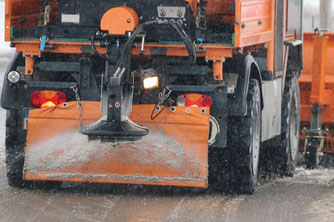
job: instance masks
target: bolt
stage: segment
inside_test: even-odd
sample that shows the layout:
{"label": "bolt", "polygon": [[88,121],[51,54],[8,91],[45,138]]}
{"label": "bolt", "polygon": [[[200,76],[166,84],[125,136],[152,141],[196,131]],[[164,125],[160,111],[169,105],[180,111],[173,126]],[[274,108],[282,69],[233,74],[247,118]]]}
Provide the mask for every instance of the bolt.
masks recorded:
{"label": "bolt", "polygon": [[216,75],[216,79],[219,79],[220,77],[220,75]]}
{"label": "bolt", "polygon": [[87,74],[83,74],[83,79],[87,80],[88,79],[88,75]]}
{"label": "bolt", "polygon": [[183,12],[180,10],[178,10],[177,15],[178,17],[182,17],[183,16]]}
{"label": "bolt", "polygon": [[114,104],[115,108],[118,108],[116,109],[120,108],[121,105],[120,102],[115,102],[115,106]]}
{"label": "bolt", "polygon": [[131,21],[132,20],[128,18],[127,21],[127,23],[130,23]]}
{"label": "bolt", "polygon": [[161,9],[160,12],[160,16],[164,17],[165,15],[166,17],[166,11],[163,9]]}

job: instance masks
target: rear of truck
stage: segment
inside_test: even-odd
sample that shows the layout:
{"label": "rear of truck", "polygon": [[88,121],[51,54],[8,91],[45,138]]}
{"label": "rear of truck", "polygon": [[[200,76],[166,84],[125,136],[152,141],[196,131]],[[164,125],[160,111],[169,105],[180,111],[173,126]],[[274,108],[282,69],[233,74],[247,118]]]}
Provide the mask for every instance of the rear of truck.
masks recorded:
{"label": "rear of truck", "polygon": [[304,33],[304,55],[305,67],[300,78],[301,94],[301,106],[302,110],[301,121],[303,129],[301,139],[301,151],[304,151],[306,164],[307,167],[312,169],[318,167],[321,162],[325,165],[330,165],[333,153],[334,153],[333,135],[334,105],[332,98],[334,92],[333,89],[334,84],[332,56],[334,43],[334,37],[333,33],[318,31],[317,30],[313,33]]}
{"label": "rear of truck", "polygon": [[[301,43],[301,11],[302,5],[301,1],[239,0],[221,0],[195,1],[191,0],[111,1],[104,0],[94,1],[82,0],[70,1],[40,0],[18,1],[6,0],[6,38],[18,51],[6,73],[1,102],[2,107],[7,109],[7,132],[6,143],[8,180],[11,185],[20,186],[27,181],[71,181],[203,187],[208,187],[209,163],[215,180],[222,184],[227,175],[247,192],[254,192],[257,182],[260,145],[269,141],[289,141],[288,145],[276,147],[275,155],[279,156],[279,170],[288,174],[287,166],[293,164],[299,133],[299,92],[295,81],[302,66]],[[286,128],[292,129],[288,139]],[[296,16],[295,20],[287,19]]]}

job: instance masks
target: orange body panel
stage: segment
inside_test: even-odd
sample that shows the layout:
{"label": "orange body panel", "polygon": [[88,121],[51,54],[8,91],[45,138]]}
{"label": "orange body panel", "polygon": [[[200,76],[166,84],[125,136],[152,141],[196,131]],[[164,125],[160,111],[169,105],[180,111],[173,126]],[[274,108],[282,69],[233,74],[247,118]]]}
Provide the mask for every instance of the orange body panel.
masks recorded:
{"label": "orange body panel", "polygon": [[[233,0],[209,0],[207,8],[208,17],[219,18],[219,20],[213,19],[213,21],[229,24],[235,27],[235,42],[234,46],[237,47],[244,47],[267,43],[274,40],[273,31],[274,18],[275,12],[274,7],[275,1],[267,0],[237,0],[234,9],[229,10]],[[6,29],[5,31],[6,41],[11,41],[11,27],[28,27],[32,28],[37,26],[40,9],[40,2],[37,0],[29,0],[25,1],[21,0],[17,1],[11,0],[6,0]],[[113,32],[122,33],[126,30],[132,30],[138,23],[138,18],[134,11],[127,7],[119,7],[111,10],[116,10],[120,14],[119,18],[123,17],[125,8],[126,15],[132,17],[130,24],[125,24],[123,20],[119,23],[117,19],[110,19],[108,12],[102,22],[103,29]],[[64,42],[64,47],[56,47],[59,49],[51,49],[45,50],[46,52],[63,53],[71,53],[71,49],[67,49],[66,47],[73,48],[73,42]],[[52,8],[51,21],[54,22],[57,20],[57,1],[55,0],[52,3]],[[40,49],[30,50],[26,50],[25,55],[41,55]],[[197,0],[187,0],[195,13],[197,5]],[[28,20],[23,23],[18,22],[18,19],[23,16]],[[31,6],[28,13],[25,9],[28,3]],[[269,65],[273,63],[273,57],[270,57]],[[21,40],[17,39],[13,39],[12,42],[15,43]],[[24,44],[31,44],[31,41],[25,41]],[[224,55],[220,53],[219,57],[224,57]],[[72,50],[78,53],[77,48]],[[209,58],[217,55],[208,55]],[[109,27],[113,24],[113,28]],[[120,9],[124,10],[121,13]],[[233,47],[229,46],[232,50]],[[35,16],[30,18],[29,16]],[[129,25],[132,27],[127,27]]]}
{"label": "orange body panel", "polygon": [[[43,52],[53,53],[76,54],[82,54],[81,47],[84,46],[90,46],[91,42],[74,42],[52,41],[48,41],[47,44],[49,47],[44,50]],[[196,55],[199,57],[205,57],[209,60],[222,60],[225,58],[232,58],[232,48],[227,46],[205,44],[201,46],[206,51],[202,53]],[[167,48],[167,56],[188,56],[188,52],[185,46],[181,44],[177,45],[150,44],[145,44],[144,55],[149,56],[152,48]],[[11,41],[16,44],[16,51],[21,52],[25,55],[33,55],[40,56],[42,51],[39,50],[40,42],[36,41],[18,41]],[[136,56],[141,55],[141,43],[137,47],[132,49],[132,54]],[[106,50],[97,46],[97,50],[101,53],[105,53]]]}
{"label": "orange body panel", "polygon": [[[209,0],[206,9],[209,23],[223,23],[234,27],[234,45],[218,46],[213,43],[203,47],[207,51],[196,56],[203,57],[207,60],[221,60],[232,57],[232,49],[237,48],[250,47],[259,45],[266,46],[268,50],[267,63],[267,70],[274,72],[274,40],[275,8],[275,0],[235,0],[235,7],[231,7],[234,0]],[[19,39],[11,39],[11,27],[34,27],[38,24],[38,20],[40,8],[40,2],[37,0],[29,0],[25,1],[21,0],[6,0],[6,27],[5,31],[6,41],[11,41],[16,44],[17,51],[21,52],[25,55],[34,56],[41,56],[42,53],[39,47],[40,42],[35,39],[26,39],[23,41]],[[138,24],[138,17],[135,11],[128,7],[120,7],[109,10],[102,19],[102,29],[107,30],[112,34],[122,34],[128,31],[132,31]],[[73,54],[81,54],[81,46],[86,46],[91,43],[85,42],[61,42],[51,39],[47,44],[52,46],[47,48],[42,52]],[[167,56],[188,56],[188,52],[184,46],[178,46],[166,44],[160,47],[168,48]],[[57,21],[57,0],[52,0],[52,5],[51,22]],[[187,0],[195,15],[198,1],[196,0]],[[148,43],[145,46],[145,55],[150,55],[150,49],[157,46],[150,47]],[[140,47],[133,49],[133,55],[140,55]],[[23,16],[28,20],[21,24],[18,20]],[[26,4],[31,5],[28,12],[24,10]],[[115,20],[111,15],[115,14],[115,10],[118,15]],[[98,49],[100,53],[105,53],[105,49]],[[128,23],[126,18],[130,17],[130,23]]]}
{"label": "orange body panel", "polygon": [[326,73],[327,53],[327,49],[328,37],[324,36],[314,36],[314,41],[313,60],[312,81],[312,87],[310,100],[311,104],[324,105],[326,104],[325,91],[325,79]]}
{"label": "orange body panel", "polygon": [[11,11],[11,7],[12,5],[8,2],[10,1],[6,0],[5,3],[5,28],[4,26],[5,30],[5,35],[4,37],[5,41],[10,41],[11,37],[11,30],[10,32],[11,26],[11,18],[12,14]]}
{"label": "orange body panel", "polygon": [[223,62],[221,61],[214,61],[213,66],[213,72],[214,78],[215,80],[219,80],[222,81],[223,79]]}
{"label": "orange body panel", "polygon": [[236,13],[235,17],[236,21],[235,30],[235,47],[243,47],[256,44],[268,42],[274,40],[274,26],[273,19],[275,15],[275,0],[236,0]]}
{"label": "orange body panel", "polygon": [[[26,180],[49,180],[116,183],[144,184],[198,187],[207,188],[208,164],[209,109],[200,108],[176,107],[176,111],[167,109],[156,119],[152,121],[150,115],[154,105],[142,105],[134,106],[130,118],[137,123],[147,126],[150,130],[149,134],[140,141],[133,143],[126,143],[115,145],[93,141],[88,142],[87,137],[78,132],[78,110],[76,102],[70,102],[67,108],[60,105],[55,108],[38,109],[29,111],[26,156],[24,174]],[[100,102],[83,102],[83,124],[88,124],[94,122],[101,117],[100,110]]]}
{"label": "orange body panel", "polygon": [[[334,57],[334,33],[325,33],[324,36],[315,36],[314,33],[304,33],[304,67],[299,82],[300,82],[301,98],[301,122],[303,126],[307,126],[310,124],[311,116],[311,108],[313,104],[323,105],[322,116],[324,127],[330,129],[331,133],[327,140],[324,148],[324,152],[329,152],[334,153],[334,134],[333,130],[334,120],[334,64],[332,60]],[[305,137],[301,136],[301,140]]]}
{"label": "orange body panel", "polygon": [[139,23],[139,19],[137,14],[136,11],[129,7],[117,7],[115,8],[109,9],[103,16],[101,20],[101,30],[110,32],[109,33],[109,34],[116,35],[125,35],[127,31],[128,32],[133,32],[138,25]]}
{"label": "orange body panel", "polygon": [[34,71],[34,58],[30,56],[26,56],[25,61],[25,75],[33,75]]}
{"label": "orange body panel", "polygon": [[[302,108],[303,107],[310,109],[312,104],[326,105],[324,108],[323,120],[325,124],[334,123],[331,113],[334,113],[334,100],[332,99],[334,95],[334,63],[331,61],[334,56],[334,33],[325,33],[323,37],[315,37],[313,33],[304,33],[304,68],[300,77],[301,99]],[[310,112],[302,110],[301,117],[301,121],[308,123],[310,120]]]}
{"label": "orange body panel", "polygon": [[[11,41],[11,27],[33,28],[37,26],[40,14],[40,0],[5,0],[5,41]],[[52,0],[51,10],[50,21],[53,22],[57,21],[57,16],[58,0]]]}

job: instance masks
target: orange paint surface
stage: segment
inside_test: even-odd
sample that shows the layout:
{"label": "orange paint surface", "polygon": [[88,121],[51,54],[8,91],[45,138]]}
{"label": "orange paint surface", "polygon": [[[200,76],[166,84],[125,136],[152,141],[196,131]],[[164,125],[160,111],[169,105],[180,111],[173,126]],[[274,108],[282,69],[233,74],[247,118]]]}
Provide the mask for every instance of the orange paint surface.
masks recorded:
{"label": "orange paint surface", "polygon": [[135,30],[139,23],[139,19],[137,14],[135,10],[129,7],[117,7],[115,8],[110,9],[102,16],[101,23],[101,30],[110,32],[109,33],[109,34],[116,35],[125,35],[127,31],[128,32],[132,32]]}
{"label": "orange paint surface", "polygon": [[[315,36],[314,33],[304,33],[304,67],[299,81],[301,93],[301,122],[303,126],[307,126],[310,124],[311,116],[311,110],[312,104],[316,104],[323,105],[322,120],[325,128],[329,128],[331,132],[329,137],[327,138],[324,150],[326,152],[334,153],[334,133],[333,129],[334,119],[334,64],[332,60],[334,56],[334,33],[325,33],[324,36]],[[301,142],[304,137],[305,136],[301,136]],[[300,150],[304,150],[302,146]]]}
{"label": "orange paint surface", "polygon": [[[133,107],[133,111],[130,117],[133,121],[149,128],[151,132],[140,141],[133,143],[123,143],[115,146],[97,141],[88,142],[87,137],[78,132],[78,109],[75,102],[70,102],[68,107],[64,108],[60,105],[55,108],[38,109],[30,111],[28,122],[27,144],[24,174],[26,180],[48,180],[94,182],[161,185],[203,187],[207,187],[208,164],[209,109],[205,113],[201,112],[203,108],[176,107],[176,111],[166,110],[154,121],[149,118],[154,105],[137,105]],[[100,102],[83,102],[83,124],[89,124],[100,118]]]}

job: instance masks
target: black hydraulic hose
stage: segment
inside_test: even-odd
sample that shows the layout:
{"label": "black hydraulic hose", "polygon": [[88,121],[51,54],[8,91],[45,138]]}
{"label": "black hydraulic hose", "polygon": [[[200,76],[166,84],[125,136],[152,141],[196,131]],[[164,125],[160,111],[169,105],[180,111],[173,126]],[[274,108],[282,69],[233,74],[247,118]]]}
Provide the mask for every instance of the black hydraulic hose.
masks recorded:
{"label": "black hydraulic hose", "polygon": [[[125,55],[129,54],[134,40],[136,39],[137,35],[144,31],[144,27],[155,24],[169,24],[178,32],[185,44],[188,52],[189,54],[189,59],[192,63],[196,61],[196,51],[191,39],[186,33],[180,25],[179,23],[172,19],[173,20],[165,21],[151,21],[140,24],[132,34],[126,43],[121,53],[117,63],[116,64],[117,68],[123,70],[124,70],[125,62]],[[94,53],[112,63],[114,63],[108,57],[101,54],[96,50],[95,45],[96,32],[95,32],[91,42],[91,47]],[[115,72],[113,77],[122,77],[118,75],[122,73],[123,72]]]}
{"label": "black hydraulic hose", "polygon": [[126,54],[130,53],[131,47],[133,43],[133,42],[137,36],[139,34],[144,31],[144,27],[147,26],[158,23],[158,21],[149,21],[151,22],[147,22],[140,24],[132,34],[128,40],[125,44],[125,45],[121,53],[120,60],[119,58],[120,64],[117,65],[122,68],[124,65],[124,58]]}
{"label": "black hydraulic hose", "polygon": [[100,30],[97,30],[94,34],[91,41],[91,48],[94,53],[108,61],[112,63],[114,62],[111,60],[106,56],[99,53],[96,48],[95,45],[96,33]]}
{"label": "black hydraulic hose", "polygon": [[178,32],[185,44],[189,54],[190,60],[192,63],[196,61],[196,51],[191,39],[185,32],[182,28],[179,23],[178,23],[174,20],[168,20],[170,21],[165,21],[161,23],[157,21],[152,21],[144,23],[143,23],[137,27],[137,28],[126,43],[122,53],[121,54],[119,67],[123,68],[124,64],[124,56],[130,52],[131,48],[133,42],[139,33],[140,34],[143,30],[144,32],[144,27],[147,26],[154,24],[169,24]]}
{"label": "black hydraulic hose", "polygon": [[190,62],[194,63],[196,60],[196,50],[191,40],[191,39],[185,32],[182,28],[179,23],[175,22],[175,20],[170,20],[169,23],[179,34],[184,42],[186,46],[187,50],[189,54]]}

